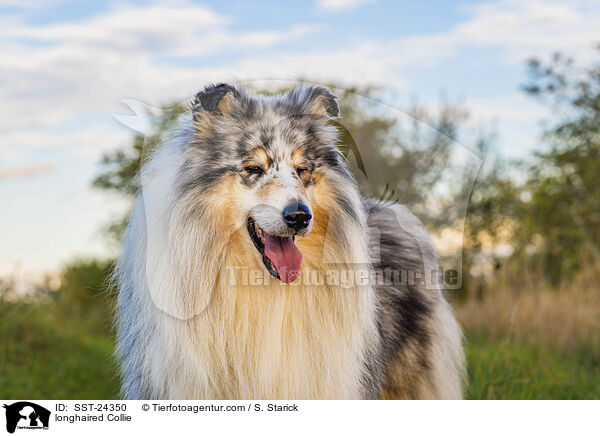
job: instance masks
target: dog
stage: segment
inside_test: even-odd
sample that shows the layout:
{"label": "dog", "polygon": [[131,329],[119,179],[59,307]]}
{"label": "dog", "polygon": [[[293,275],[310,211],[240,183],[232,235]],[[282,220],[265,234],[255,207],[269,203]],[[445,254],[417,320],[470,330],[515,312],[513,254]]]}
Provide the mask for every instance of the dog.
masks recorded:
{"label": "dog", "polygon": [[[404,206],[362,198],[338,146],[338,131],[331,121],[340,116],[336,97],[323,86],[301,86],[279,96],[254,96],[237,84],[209,85],[195,96],[188,113],[184,114],[140,171],[142,189],[124,237],[123,250],[113,275],[118,291],[116,321],[123,398],[136,399],[459,399],[462,395],[463,352],[461,332],[441,286],[420,281],[438,262],[430,239],[417,218]],[[410,272],[414,280],[372,280],[390,271]]]}

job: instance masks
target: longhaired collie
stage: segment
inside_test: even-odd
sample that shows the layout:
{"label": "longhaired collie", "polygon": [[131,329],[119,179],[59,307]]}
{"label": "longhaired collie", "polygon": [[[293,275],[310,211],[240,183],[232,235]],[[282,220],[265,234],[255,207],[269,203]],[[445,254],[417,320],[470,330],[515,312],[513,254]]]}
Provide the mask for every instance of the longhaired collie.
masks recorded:
{"label": "longhaired collie", "polygon": [[116,316],[123,397],[138,399],[460,399],[463,360],[461,332],[441,287],[427,279],[438,263],[430,240],[419,221],[404,206],[363,199],[338,147],[338,133],[331,120],[340,116],[336,97],[323,87],[299,87],[279,96],[252,96],[238,85],[210,85],[196,95],[189,113],[182,115],[160,147],[145,162],[140,174],[142,188],[128,227],[114,279],[119,291]]}

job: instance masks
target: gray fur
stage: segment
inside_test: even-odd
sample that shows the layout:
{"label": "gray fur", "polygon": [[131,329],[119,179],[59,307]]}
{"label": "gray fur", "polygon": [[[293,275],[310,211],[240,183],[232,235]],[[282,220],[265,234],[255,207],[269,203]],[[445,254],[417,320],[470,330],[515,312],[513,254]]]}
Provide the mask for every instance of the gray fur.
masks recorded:
{"label": "gray fur", "polygon": [[[387,270],[406,272],[408,276],[377,287],[379,303],[379,318],[382,349],[380,359],[382,377],[381,388],[393,392],[402,392],[403,397],[419,399],[424,388],[427,392],[437,392],[435,376],[436,366],[448,364],[456,368],[450,375],[455,378],[446,381],[460,393],[462,354],[460,349],[444,349],[448,347],[460,347],[460,344],[450,344],[440,343],[443,339],[437,333],[440,327],[455,330],[456,336],[461,337],[456,323],[444,326],[435,325],[434,312],[448,309],[448,304],[440,287],[428,287],[425,278],[438,266],[438,259],[430,239],[418,219],[404,206],[384,203],[374,200],[365,200],[365,207],[368,212],[368,227],[379,229],[380,240],[372,240],[373,248],[380,250],[379,259],[374,265],[375,271],[382,274]],[[393,366],[401,367],[405,375],[405,382],[401,387],[389,378],[388,373]],[[432,357],[433,346],[443,347],[447,362],[440,362]]]}

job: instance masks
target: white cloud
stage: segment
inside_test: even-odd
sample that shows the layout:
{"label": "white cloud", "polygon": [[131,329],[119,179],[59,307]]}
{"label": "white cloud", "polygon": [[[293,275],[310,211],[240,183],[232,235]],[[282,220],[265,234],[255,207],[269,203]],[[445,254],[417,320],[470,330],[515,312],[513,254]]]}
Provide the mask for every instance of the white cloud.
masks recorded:
{"label": "white cloud", "polygon": [[168,49],[180,43],[191,42],[200,28],[204,34],[223,27],[229,20],[201,6],[171,7],[157,5],[155,6],[121,7],[111,12],[81,21],[64,24],[54,24],[40,27],[23,25],[10,27],[2,32],[5,36],[16,38],[28,38],[49,42],[59,42],[94,49],[117,50],[121,52],[154,50],[158,51]]}
{"label": "white cloud", "polygon": [[50,172],[54,170],[55,166],[52,162],[42,162],[37,164],[24,166],[7,167],[0,167],[0,180],[4,180],[9,179],[23,177],[30,177],[32,176]]}
{"label": "white cloud", "polygon": [[[36,26],[13,20],[0,27],[0,69],[4,72],[0,88],[0,131],[7,132],[36,129],[40,132],[84,116],[102,116],[106,118],[119,109],[119,101],[124,98],[135,98],[158,104],[174,99],[186,98],[205,82],[229,79],[291,79],[302,77],[327,81],[379,83],[398,88],[406,85],[402,73],[408,67],[434,67],[466,47],[487,47],[502,50],[508,62],[521,61],[525,55],[545,52],[558,48],[571,52],[591,49],[593,35],[600,26],[600,13],[589,13],[590,5],[549,2],[501,0],[465,8],[466,20],[445,32],[382,40],[365,39],[344,49],[328,50],[311,47],[291,52],[283,44],[293,41],[301,41],[304,35],[319,31],[313,25],[299,24],[286,29],[232,32],[232,19],[203,7],[184,3],[168,7],[160,5],[120,7],[101,15],[73,23]],[[211,54],[225,54],[229,59],[199,67],[166,61],[173,58],[200,60]],[[32,47],[22,40],[33,40],[42,43]]]}
{"label": "white cloud", "polygon": [[109,119],[105,122],[97,122],[90,126],[81,128],[68,132],[58,132],[32,129],[11,131],[2,135],[2,142],[0,146],[0,152],[15,153],[24,153],[29,151],[54,150],[65,150],[73,155],[80,156],[97,157],[103,152],[113,149],[129,140],[131,132],[124,129],[118,131],[116,122]]}
{"label": "white cloud", "polygon": [[461,49],[472,48],[498,49],[500,54],[491,54],[489,59],[482,59],[482,63],[492,60],[502,63],[519,64],[532,55],[543,56],[556,51],[563,51],[584,61],[592,56],[599,38],[598,30],[600,26],[600,4],[583,1],[498,0],[478,4],[462,8],[468,18],[445,32],[415,35],[382,42],[376,45],[382,57],[381,62],[402,69],[408,67],[433,67],[442,61],[456,56]]}
{"label": "white cloud", "polygon": [[[199,68],[180,66],[168,62],[166,58],[200,59],[207,54],[236,53],[243,58],[247,53],[299,39],[316,28],[299,24],[286,29],[236,32],[230,30],[231,19],[203,7],[183,4],[166,7],[159,5],[150,6],[122,7],[95,17],[72,23],[35,26],[13,19],[0,28],[0,66],[4,78],[0,86],[0,129],[5,135],[10,132],[36,130],[41,133],[58,125],[88,116],[108,117],[119,108],[119,100],[129,97],[145,100],[157,104],[190,96],[203,82],[221,80],[227,70],[215,67]],[[35,41],[35,46],[22,41]],[[0,147],[6,142],[4,137]]]}
{"label": "white cloud", "polygon": [[323,10],[334,11],[347,10],[354,9],[369,3],[373,3],[373,0],[318,0],[317,4],[319,8]]}
{"label": "white cloud", "polygon": [[522,93],[516,93],[512,94],[490,98],[473,98],[469,99],[467,105],[470,112],[476,122],[483,122],[496,120],[515,121],[534,124],[541,119],[549,115],[548,110]]}
{"label": "white cloud", "polygon": [[596,2],[580,1],[502,0],[473,5],[465,10],[473,17],[459,25],[451,32],[458,43],[505,48],[513,59],[521,59],[530,54],[557,50],[577,54],[589,53],[596,41],[600,27],[600,5]]}
{"label": "white cloud", "polygon": [[394,74],[394,69],[403,63],[394,56],[386,55],[389,45],[382,45],[365,43],[347,49],[335,51],[318,51],[294,53],[285,52],[277,55],[265,54],[251,58],[243,58],[235,66],[235,70],[246,72],[245,76],[254,79],[286,79],[290,80],[302,78],[326,82],[332,81],[344,85],[349,85],[357,83],[364,83],[394,87],[401,87],[405,83],[399,75]]}
{"label": "white cloud", "polygon": [[29,0],[25,2],[21,0],[0,0],[0,7],[5,8],[31,9],[42,7],[47,7],[56,5],[62,3],[64,3],[68,0]]}

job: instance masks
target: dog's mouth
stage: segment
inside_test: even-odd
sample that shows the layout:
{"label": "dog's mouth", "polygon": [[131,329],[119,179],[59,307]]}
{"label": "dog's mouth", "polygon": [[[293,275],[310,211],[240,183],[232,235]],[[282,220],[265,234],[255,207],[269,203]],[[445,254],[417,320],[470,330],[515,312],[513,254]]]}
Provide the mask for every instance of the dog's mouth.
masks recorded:
{"label": "dog's mouth", "polygon": [[249,216],[247,225],[248,231],[253,242],[256,248],[261,255],[263,263],[270,274],[274,277],[286,283],[292,283],[297,277],[300,270],[302,259],[302,255],[295,244],[295,236],[280,236],[267,233],[263,229],[259,227],[253,219]]}

